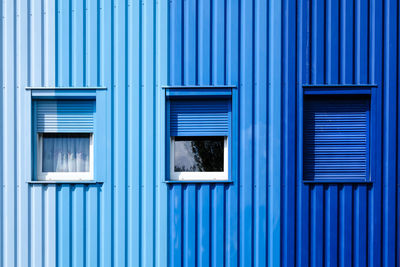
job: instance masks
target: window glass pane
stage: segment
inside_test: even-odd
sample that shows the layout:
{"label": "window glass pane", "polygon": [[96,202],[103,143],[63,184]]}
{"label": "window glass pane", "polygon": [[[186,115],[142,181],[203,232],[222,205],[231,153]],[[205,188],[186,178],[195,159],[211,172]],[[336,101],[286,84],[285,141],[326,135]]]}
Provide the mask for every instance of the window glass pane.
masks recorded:
{"label": "window glass pane", "polygon": [[224,172],[224,139],[223,135],[218,137],[175,137],[174,148],[174,168],[175,172]]}
{"label": "window glass pane", "polygon": [[42,172],[89,172],[90,146],[90,134],[64,134],[66,133],[48,134],[44,133],[42,137],[43,146],[42,151]]}

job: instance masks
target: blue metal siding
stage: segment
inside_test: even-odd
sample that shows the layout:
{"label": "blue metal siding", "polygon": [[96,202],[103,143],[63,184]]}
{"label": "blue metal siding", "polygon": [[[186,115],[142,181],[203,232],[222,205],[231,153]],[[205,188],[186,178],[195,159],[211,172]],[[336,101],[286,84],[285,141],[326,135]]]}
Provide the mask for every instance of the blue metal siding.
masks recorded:
{"label": "blue metal siding", "polygon": [[[279,265],[279,169],[280,110],[279,67],[270,74],[276,78],[268,90],[269,65],[279,66],[279,62],[271,62],[267,56],[268,40],[279,40],[280,30],[273,30],[274,35],[269,35],[270,14],[279,14],[278,2],[270,8],[265,1],[172,1],[169,13],[172,21],[169,26],[170,38],[169,85],[238,85],[237,89],[233,89],[233,94],[237,94],[239,103],[231,103],[239,106],[238,118],[231,118],[238,121],[238,129],[231,129],[239,134],[239,143],[237,149],[239,165],[233,164],[235,176],[232,184],[168,184],[169,241],[168,262],[170,266],[191,266],[197,264],[201,266],[247,266],[251,264],[262,266],[268,263],[272,266]],[[273,159],[267,176],[267,143],[273,144],[277,152],[269,154]],[[269,118],[273,127],[268,130]],[[268,198],[273,205],[268,205]]]}
{"label": "blue metal siding", "polygon": [[[5,266],[261,266],[349,266],[398,266],[400,261],[400,194],[398,166],[400,162],[399,136],[399,35],[400,20],[398,0],[328,0],[324,1],[256,0],[137,0],[41,0],[2,0],[0,7],[0,61],[2,65],[0,106],[0,265]],[[305,85],[375,85],[378,108],[375,128],[371,129],[379,142],[371,158],[372,181],[367,183],[304,183],[298,153],[301,149],[303,87]],[[105,177],[95,177],[99,184],[34,184],[25,182],[32,179],[32,94],[26,87],[106,87],[101,93],[102,111],[96,110],[96,117],[103,120],[106,126],[97,137],[100,144],[99,151],[105,158],[98,167]],[[232,107],[238,107],[238,112],[232,112],[232,133],[238,134],[238,143],[232,143],[232,171],[234,175],[231,183],[166,184],[166,106],[165,85],[232,85]]]}
{"label": "blue metal siding", "polygon": [[[282,214],[282,262],[284,266],[349,266],[398,266],[399,242],[398,238],[399,220],[398,194],[399,188],[397,165],[398,159],[398,85],[398,41],[399,15],[398,2],[390,0],[382,1],[311,1],[305,0],[296,2],[283,0],[283,39],[282,48],[283,115]],[[377,111],[377,124],[372,130],[376,135],[376,151],[372,155],[371,167],[376,170],[372,175],[373,183],[304,183],[301,178],[302,164],[298,156],[301,146],[302,121],[300,117],[303,100],[303,85],[360,85],[364,84],[377,85],[376,101],[384,107]]]}
{"label": "blue metal siding", "polygon": [[[167,71],[166,58],[158,54],[155,50],[162,52],[167,41],[166,28],[167,22],[166,11],[167,1],[114,1],[102,0],[72,1],[2,1],[1,39],[2,55],[2,70],[1,118],[2,123],[1,177],[8,177],[1,180],[1,210],[0,258],[2,266],[113,266],[139,266],[166,265],[166,224],[166,186],[161,182],[164,178],[159,167],[162,161],[156,157],[156,140],[160,140],[155,130],[160,105],[163,105],[160,86],[167,84],[166,75],[159,70]],[[31,139],[28,135],[31,125],[31,92],[24,89],[29,86],[36,87],[88,87],[106,86],[106,113],[97,115],[107,123],[106,131],[102,131],[99,152],[108,158],[103,167],[107,177],[95,177],[104,181],[103,185],[41,184],[29,184],[25,182],[31,179]]]}
{"label": "blue metal siding", "polygon": [[[4,104],[4,88],[5,87],[1,86],[2,91],[0,94],[0,104],[2,108],[0,108],[0,152],[1,150],[0,157],[0,186],[4,185],[4,163],[3,159],[4,155],[4,144],[3,146],[4,138],[4,130],[3,132],[4,126],[3,118],[4,110],[3,106]],[[3,208],[4,204],[3,197],[3,193],[0,189],[0,259],[2,260],[4,255],[3,248],[3,239],[4,235],[2,230],[4,225],[3,218],[3,213],[4,215]],[[2,19],[0,22],[0,58],[1,66],[3,66],[4,59],[3,58],[3,47],[4,37],[3,30],[4,20]],[[0,77],[0,84],[3,85],[4,83],[4,74],[1,70]],[[3,18],[3,11],[4,8],[2,3],[0,6],[0,14]]]}

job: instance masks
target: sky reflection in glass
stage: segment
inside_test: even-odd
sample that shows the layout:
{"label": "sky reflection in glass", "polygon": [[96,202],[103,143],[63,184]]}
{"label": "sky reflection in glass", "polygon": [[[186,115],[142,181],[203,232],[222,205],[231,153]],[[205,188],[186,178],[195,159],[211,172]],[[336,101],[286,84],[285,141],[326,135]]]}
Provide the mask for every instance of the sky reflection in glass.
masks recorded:
{"label": "sky reflection in glass", "polygon": [[175,137],[174,148],[174,172],[224,172],[224,137],[217,137]]}

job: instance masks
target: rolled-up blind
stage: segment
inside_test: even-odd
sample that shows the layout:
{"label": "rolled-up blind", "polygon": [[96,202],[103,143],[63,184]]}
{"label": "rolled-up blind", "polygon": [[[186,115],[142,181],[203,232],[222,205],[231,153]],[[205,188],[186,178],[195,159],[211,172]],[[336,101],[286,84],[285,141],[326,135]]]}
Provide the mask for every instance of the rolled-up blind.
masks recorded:
{"label": "rolled-up blind", "polygon": [[369,121],[370,99],[366,97],[352,97],[348,98],[332,97],[313,97],[304,101],[304,133],[303,140],[304,150],[303,154],[304,158],[304,179],[364,179],[368,178],[369,148]]}
{"label": "rolled-up blind", "polygon": [[170,128],[170,136],[229,136],[230,122],[231,104],[229,100],[198,100],[194,101],[190,100],[173,100],[170,104],[170,118],[169,122]]}
{"label": "rolled-up blind", "polygon": [[89,101],[73,100],[43,100],[34,102],[34,110],[36,118],[36,132],[61,132],[66,133],[93,132],[94,126],[94,122],[95,102],[90,100]]}

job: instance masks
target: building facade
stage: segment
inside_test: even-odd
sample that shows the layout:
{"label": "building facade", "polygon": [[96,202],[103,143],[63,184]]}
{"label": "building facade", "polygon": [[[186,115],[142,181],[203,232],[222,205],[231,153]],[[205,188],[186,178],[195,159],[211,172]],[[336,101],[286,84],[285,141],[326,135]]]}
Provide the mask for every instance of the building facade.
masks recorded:
{"label": "building facade", "polygon": [[[363,266],[396,266],[400,265],[399,118],[400,7],[397,0],[312,1],[264,0],[139,0],[3,0],[1,5],[0,50],[2,92],[0,96],[0,261],[2,266]],[[189,136],[197,138],[211,136],[224,143],[224,165],[226,175],[192,179],[172,177],[175,143]],[[87,177],[52,176],[47,169],[45,143],[60,133],[85,139],[92,162],[87,161]]]}

